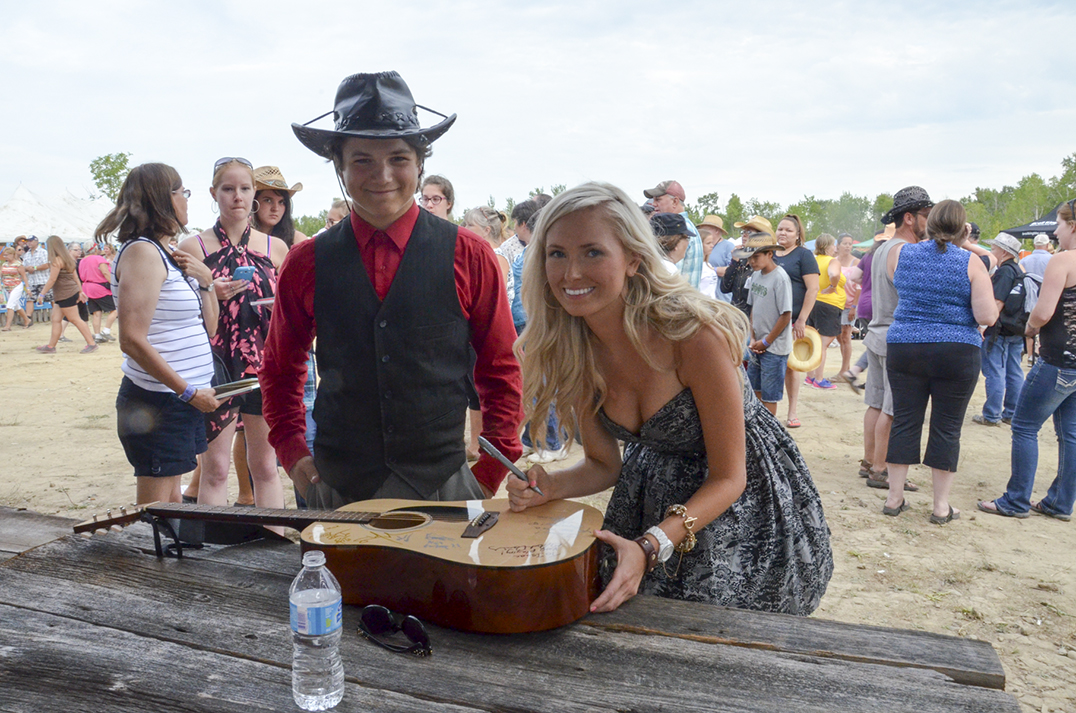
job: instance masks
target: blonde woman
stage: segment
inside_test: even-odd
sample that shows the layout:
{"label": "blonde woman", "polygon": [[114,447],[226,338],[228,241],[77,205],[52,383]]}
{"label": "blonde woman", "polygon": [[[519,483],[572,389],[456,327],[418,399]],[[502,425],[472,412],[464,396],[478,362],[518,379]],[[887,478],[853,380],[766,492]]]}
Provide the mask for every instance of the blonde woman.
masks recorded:
{"label": "blonde woman", "polygon": [[75,260],[59,236],[50,236],[46,242],[50,269],[49,276],[37,299],[37,305],[43,304],[45,295],[52,289],[53,295],[53,308],[51,314],[51,336],[48,344],[36,347],[37,351],[43,353],[55,353],[57,343],[62,335],[64,318],[75,326],[86,341],[86,346],[79,353],[86,354],[96,351],[97,347],[89,327],[79,314],[78,304],[87,300],[77,273]]}
{"label": "blonde woman", "polygon": [[[553,402],[563,430],[581,433],[585,458],[575,466],[551,474],[538,464],[527,475],[545,494],[540,496],[519,479],[507,485],[512,508],[517,511],[555,499],[593,494],[615,485],[602,530],[596,534],[606,545],[601,564],[605,587],[591,611],[612,611],[638,592],[744,608],[809,615],[817,606],[833,569],[828,529],[817,492],[794,441],[744,384],[741,361],[748,320],[732,306],[703,296],[680,277],[666,274],[647,219],[624,192],[608,184],[587,183],[558,195],[541,213],[525,259],[522,296],[529,320],[516,348],[523,364],[526,417],[541,432]],[[627,442],[622,458],[618,440]]]}

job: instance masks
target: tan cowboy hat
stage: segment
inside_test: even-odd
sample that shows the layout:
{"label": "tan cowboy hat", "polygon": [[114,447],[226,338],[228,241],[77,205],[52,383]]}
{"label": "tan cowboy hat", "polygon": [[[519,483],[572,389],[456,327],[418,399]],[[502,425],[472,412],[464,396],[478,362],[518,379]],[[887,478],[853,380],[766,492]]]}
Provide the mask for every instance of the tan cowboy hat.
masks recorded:
{"label": "tan cowboy hat", "polygon": [[696,224],[697,229],[705,226],[713,228],[727,236],[728,234],[727,230],[723,228],[723,219],[719,216],[711,214],[706,215],[701,223]]}
{"label": "tan cowboy hat", "polygon": [[287,182],[284,178],[279,168],[275,166],[262,166],[255,169],[253,173],[255,182],[255,190],[274,190],[286,192],[293,195],[303,189],[302,183],[297,183],[289,188]]}
{"label": "tan cowboy hat", "polygon": [[806,326],[804,337],[793,342],[792,349],[787,360],[787,367],[799,372],[810,372],[820,365],[823,353],[820,335],[814,327]]}
{"label": "tan cowboy hat", "polygon": [[768,233],[772,235],[775,234],[771,224],[769,220],[761,216],[755,215],[745,222],[737,222],[733,224],[737,229],[750,228],[755,231]]}

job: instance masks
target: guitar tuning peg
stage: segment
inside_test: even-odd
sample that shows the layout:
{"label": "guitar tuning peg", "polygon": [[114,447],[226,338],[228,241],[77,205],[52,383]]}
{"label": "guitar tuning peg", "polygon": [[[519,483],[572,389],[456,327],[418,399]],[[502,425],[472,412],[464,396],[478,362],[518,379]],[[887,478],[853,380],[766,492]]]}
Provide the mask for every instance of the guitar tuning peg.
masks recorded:
{"label": "guitar tuning peg", "polygon": [[97,522],[98,520],[98,516],[97,514],[93,514],[92,518],[93,522]]}
{"label": "guitar tuning peg", "polygon": [[93,537],[93,532],[84,531],[84,532],[79,533],[81,537],[86,538],[84,539],[89,539]]}
{"label": "guitar tuning peg", "polygon": [[127,516],[127,510],[125,506],[122,506],[121,509],[121,514],[125,516],[126,514]]}

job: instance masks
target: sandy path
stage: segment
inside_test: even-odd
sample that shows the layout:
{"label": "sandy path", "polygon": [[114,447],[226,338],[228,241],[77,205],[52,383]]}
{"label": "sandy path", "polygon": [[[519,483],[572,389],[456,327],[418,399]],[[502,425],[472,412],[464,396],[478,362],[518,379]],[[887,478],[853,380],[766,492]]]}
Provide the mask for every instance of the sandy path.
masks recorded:
{"label": "sandy path", "polygon": [[[1008,677],[1008,691],[1018,696],[1027,711],[1076,711],[1076,526],[1036,515],[1023,521],[984,515],[975,510],[975,500],[1000,495],[1008,478],[1010,447],[1008,427],[986,428],[971,423],[969,416],[980,409],[984,398],[981,378],[963,433],[961,465],[950,499],[963,513],[961,520],[943,528],[930,524],[930,471],[913,467],[911,477],[925,487],[907,498],[913,508],[898,518],[884,517],[880,511],[886,493],[867,488],[856,473],[861,455],[862,403],[847,387],[825,392],[803,387],[799,414],[804,426],[794,432],[821,493],[832,532],[836,572],[816,616],[843,621],[918,629],[991,641],[1002,658]],[[135,490],[131,471],[116,437],[114,401],[120,378],[118,346],[110,344],[89,355],[78,355],[79,342],[61,343],[55,355],[40,355],[31,348],[47,340],[48,325],[38,324],[31,329],[0,334],[0,389],[4,395],[0,424],[4,472],[0,480],[0,505],[28,508],[42,513],[81,517],[132,501]],[[1044,493],[1057,467],[1056,439],[1049,425],[1042,432],[1036,499]],[[829,351],[830,373],[836,372],[839,353]]]}

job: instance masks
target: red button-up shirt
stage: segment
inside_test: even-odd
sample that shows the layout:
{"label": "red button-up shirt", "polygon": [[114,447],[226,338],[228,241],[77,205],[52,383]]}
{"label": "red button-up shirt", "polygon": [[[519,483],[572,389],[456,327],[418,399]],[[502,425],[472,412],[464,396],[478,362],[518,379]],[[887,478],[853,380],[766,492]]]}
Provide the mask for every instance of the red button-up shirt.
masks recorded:
{"label": "red button-up shirt", "polygon": [[[522,417],[520,366],[511,351],[516,335],[502,276],[490,245],[475,233],[458,228],[454,265],[456,290],[462,312],[470,324],[471,343],[477,355],[474,376],[483,416],[483,436],[510,460],[517,460],[523,454],[518,433]],[[259,377],[263,399],[263,414],[270,427],[269,440],[288,473],[302,457],[310,455],[305,439],[305,411],[302,401],[307,355],[316,333],[314,313],[315,267],[315,240],[307,240],[295,246],[288,254],[280,271],[276,298]],[[380,299],[385,299],[400,264],[418,216],[419,207],[415,204],[400,218],[384,230],[377,230],[352,211],[351,222],[365,269]],[[478,481],[495,492],[506,474],[504,467],[484,453],[472,469]]]}

